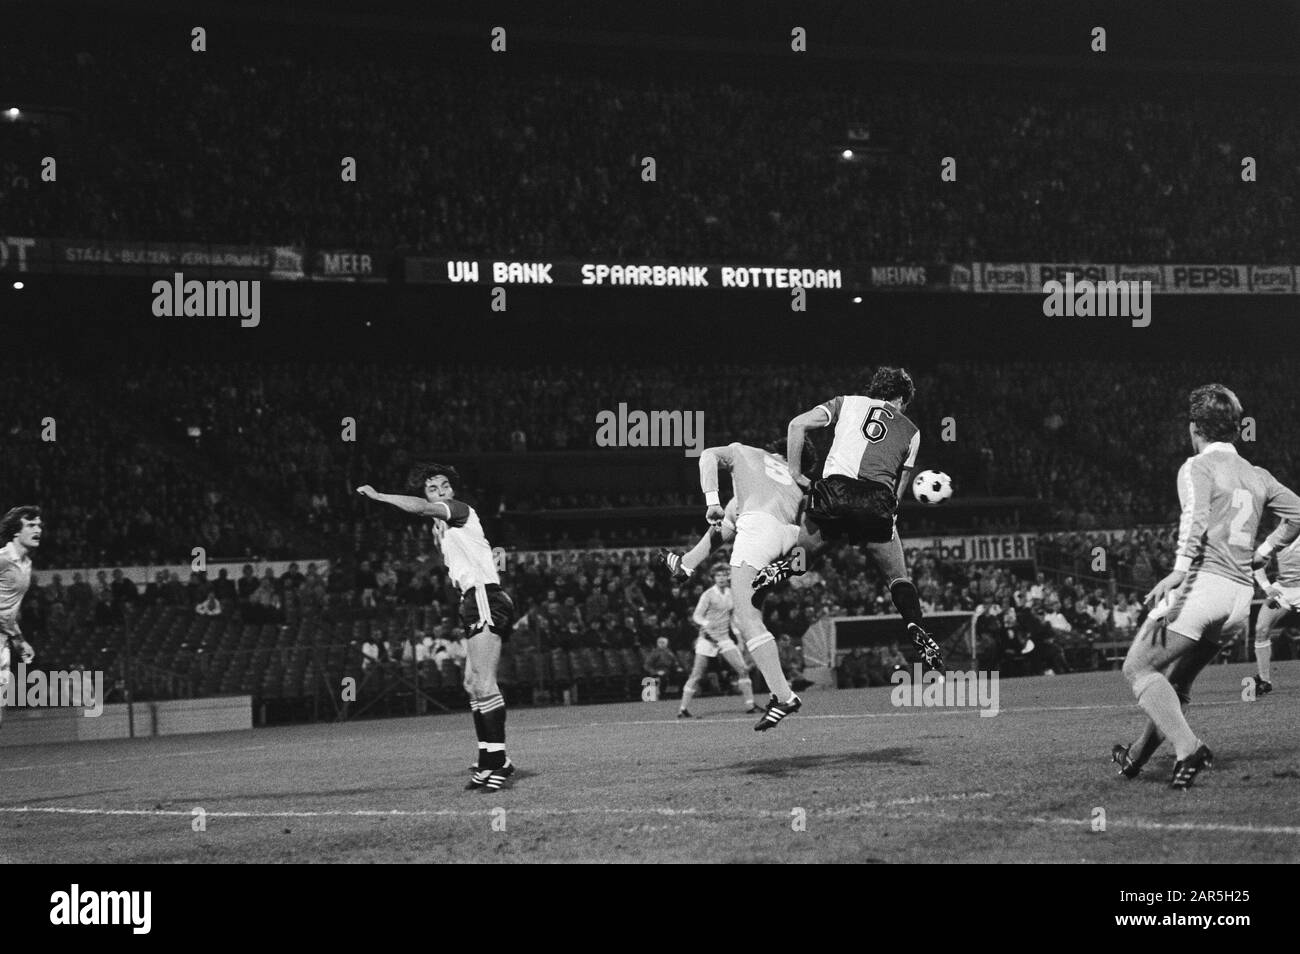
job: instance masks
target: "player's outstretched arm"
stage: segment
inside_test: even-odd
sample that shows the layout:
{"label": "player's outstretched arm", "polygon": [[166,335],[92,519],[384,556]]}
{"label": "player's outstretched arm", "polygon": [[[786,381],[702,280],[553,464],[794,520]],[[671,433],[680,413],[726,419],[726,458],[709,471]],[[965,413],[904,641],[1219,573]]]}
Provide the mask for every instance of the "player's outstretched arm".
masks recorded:
{"label": "player's outstretched arm", "polygon": [[799,487],[806,489],[811,482],[799,472],[807,430],[823,428],[831,422],[831,416],[824,406],[818,407],[797,416],[790,421],[787,430],[787,447],[786,460],[790,475]]}
{"label": "player's outstretched arm", "polygon": [[434,517],[449,521],[451,515],[451,507],[442,501],[434,502],[412,496],[380,493],[368,484],[357,488],[359,494],[382,503],[390,504],[408,513],[426,517]]}

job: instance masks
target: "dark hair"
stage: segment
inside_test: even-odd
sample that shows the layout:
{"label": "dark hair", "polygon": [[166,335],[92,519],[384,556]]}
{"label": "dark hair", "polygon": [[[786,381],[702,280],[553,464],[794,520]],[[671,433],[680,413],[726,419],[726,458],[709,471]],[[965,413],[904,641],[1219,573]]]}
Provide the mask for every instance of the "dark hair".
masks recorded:
{"label": "dark hair", "polygon": [[901,368],[882,366],[876,370],[866,391],[866,396],[882,400],[901,399],[904,404],[910,403],[915,396],[915,386],[909,373]]}
{"label": "dark hair", "polygon": [[21,530],[24,520],[32,521],[42,517],[39,506],[25,505],[12,508],[0,519],[0,545],[8,545]]}
{"label": "dark hair", "polygon": [[1194,389],[1189,396],[1189,418],[1203,438],[1211,442],[1232,442],[1239,436],[1242,416],[1242,405],[1233,391],[1221,384],[1211,383]]}
{"label": "dark hair", "polygon": [[410,479],[411,483],[417,486],[422,495],[427,481],[437,476],[445,476],[458,496],[462,487],[462,477],[454,466],[435,463],[426,463],[428,464],[417,465],[412,471]]}

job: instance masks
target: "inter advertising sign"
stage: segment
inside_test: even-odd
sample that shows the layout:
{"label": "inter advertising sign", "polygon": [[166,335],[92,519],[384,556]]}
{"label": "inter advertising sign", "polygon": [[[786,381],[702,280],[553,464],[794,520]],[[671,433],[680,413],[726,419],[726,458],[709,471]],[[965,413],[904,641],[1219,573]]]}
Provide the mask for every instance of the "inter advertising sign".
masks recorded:
{"label": "inter advertising sign", "polygon": [[953,536],[905,538],[902,543],[908,563],[918,555],[928,555],[948,562],[961,563],[986,563],[1031,562],[1035,561],[1035,535],[1014,532],[1011,534],[986,534]]}

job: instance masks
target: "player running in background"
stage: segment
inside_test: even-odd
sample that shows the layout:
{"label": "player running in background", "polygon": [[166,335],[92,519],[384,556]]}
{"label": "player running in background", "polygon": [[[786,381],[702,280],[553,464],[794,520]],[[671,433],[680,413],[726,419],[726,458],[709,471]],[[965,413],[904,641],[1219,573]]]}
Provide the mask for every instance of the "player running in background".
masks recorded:
{"label": "player running in background", "polygon": [[683,689],[678,718],[690,718],[689,705],[707,668],[709,660],[721,656],[738,675],[738,683],[746,703],[746,713],[759,711],[754,701],[752,683],[744,659],[732,637],[735,626],[733,622],[733,595],[731,587],[731,572],[726,565],[717,565],[712,570],[714,584],[702,593],[693,614],[693,621],[700,630],[694,646],[694,665]]}
{"label": "player running in background", "polygon": [[506,707],[496,680],[503,640],[508,637],[515,614],[514,602],[501,586],[493,554],[475,509],[455,497],[462,481],[454,467],[431,463],[418,474],[424,498],[380,493],[369,485],[358,487],[358,493],[412,514],[432,519],[434,534],[451,578],[461,595],[460,616],[467,633],[467,685],[478,743],[478,763],[467,789],[499,790],[515,770],[505,750]]}
{"label": "player running in background", "polygon": [[1289,544],[1300,535],[1300,498],[1265,471],[1241,459],[1233,443],[1240,432],[1242,407],[1235,393],[1221,384],[1208,384],[1190,392],[1188,433],[1195,453],[1180,466],[1177,481],[1182,510],[1174,569],[1146,595],[1146,603],[1154,608],[1136,636],[1122,670],[1150,723],[1132,747],[1116,746],[1113,755],[1123,775],[1133,778],[1165,737],[1175,746],[1176,760],[1170,786],[1181,790],[1190,787],[1201,769],[1212,766],[1213,752],[1193,733],[1183,713],[1195,675],[1218,653],[1220,637],[1245,626],[1253,596],[1252,549],[1260,519],[1269,511],[1284,520],[1254,553],[1254,562],[1264,563],[1277,546]]}
{"label": "player running in background", "polygon": [[[789,477],[810,492],[798,544],[811,556],[829,544],[844,540],[868,552],[886,579],[892,599],[927,667],[942,669],[942,658],[938,644],[925,630],[919,594],[909,576],[896,524],[896,511],[916,461],[920,440],[919,429],[904,413],[916,393],[912,379],[903,368],[881,367],[876,371],[864,395],[839,396],[791,420],[788,430],[786,460],[800,460],[808,430],[834,425],[834,437],[820,480],[811,482],[792,466]],[[783,559],[764,567],[755,581],[754,603],[760,605],[768,590],[796,573],[792,559]]]}
{"label": "player running in background", "polygon": [[1277,575],[1270,584],[1263,566],[1255,570],[1255,578],[1265,595],[1266,601],[1257,614],[1254,642],[1258,675],[1254,677],[1257,695],[1266,694],[1272,690],[1270,667],[1274,632],[1289,615],[1300,610],[1300,539],[1277,553]]}
{"label": "player running in background", "polygon": [[31,579],[31,551],[39,548],[42,534],[42,516],[38,506],[19,506],[11,509],[0,520],[0,540],[4,541],[0,549],[0,715],[7,700],[10,680],[12,655],[17,654],[23,664],[32,662],[35,654],[31,646],[22,637],[19,621],[22,600],[29,587]]}

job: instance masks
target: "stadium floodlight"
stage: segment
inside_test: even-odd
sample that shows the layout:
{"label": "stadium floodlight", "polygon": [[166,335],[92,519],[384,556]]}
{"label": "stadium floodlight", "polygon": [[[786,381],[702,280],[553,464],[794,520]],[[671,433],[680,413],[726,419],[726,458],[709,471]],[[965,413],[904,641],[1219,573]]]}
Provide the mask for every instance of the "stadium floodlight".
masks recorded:
{"label": "stadium floodlight", "polygon": [[5,111],[5,115],[11,120],[17,120],[20,115],[20,111],[18,107],[10,107]]}

